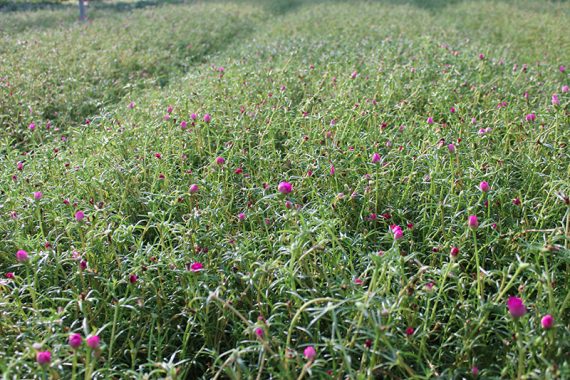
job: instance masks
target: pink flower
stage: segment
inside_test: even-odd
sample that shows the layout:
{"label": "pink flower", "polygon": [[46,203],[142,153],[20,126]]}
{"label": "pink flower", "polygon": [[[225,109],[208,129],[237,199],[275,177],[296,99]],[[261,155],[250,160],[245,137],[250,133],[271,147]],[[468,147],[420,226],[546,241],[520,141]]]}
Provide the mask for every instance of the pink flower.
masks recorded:
{"label": "pink flower", "polygon": [[456,149],[456,147],[453,143],[449,143],[451,144],[448,144],[448,149],[450,153],[455,153]]}
{"label": "pink flower", "polygon": [[87,338],[86,339],[86,343],[90,348],[95,349],[99,347],[100,343],[100,337],[97,335],[93,335]]}
{"label": "pink flower", "polygon": [[560,103],[560,101],[557,94],[553,94],[551,100],[552,105],[559,105]]}
{"label": "pink flower", "polygon": [[335,169],[334,165],[331,165],[330,167],[330,171],[329,171],[331,176],[335,174]]}
{"label": "pink flower", "polygon": [[224,164],[225,163],[225,159],[222,157],[220,156],[215,159],[216,164],[220,165],[220,166]]}
{"label": "pink flower", "polygon": [[167,113],[170,114],[172,113],[173,109],[173,108],[170,104],[167,108]]}
{"label": "pink flower", "polygon": [[313,361],[317,354],[315,349],[313,346],[309,346],[304,349],[303,354],[306,359],[310,361]]}
{"label": "pink flower", "polygon": [[257,337],[262,338],[264,336],[264,332],[262,328],[260,327],[256,327],[258,328],[255,328],[254,332]]}
{"label": "pink flower", "polygon": [[129,109],[133,109],[135,106],[135,102],[133,101],[131,101],[128,106]]}
{"label": "pink flower", "polygon": [[566,69],[565,66],[561,65],[559,67],[559,71],[562,73],[564,73]]}
{"label": "pink flower", "polygon": [[45,365],[49,365],[49,364],[51,361],[51,352],[49,351],[38,351],[36,354],[36,359],[37,363],[43,366]]}
{"label": "pink flower", "polygon": [[450,254],[452,257],[456,257],[459,254],[460,250],[458,247],[454,246],[451,249]]}
{"label": "pink flower", "polygon": [[197,118],[197,114],[193,113],[190,115],[191,120],[195,121]]}
{"label": "pink flower", "polygon": [[280,193],[284,194],[288,194],[292,192],[292,185],[288,182],[287,182],[284,181],[279,183],[277,188]]}
{"label": "pink flower", "polygon": [[534,122],[536,119],[536,115],[533,113],[529,113],[531,114],[527,114],[525,118],[526,120],[526,121],[530,122]]}
{"label": "pink flower", "polygon": [[476,118],[474,117],[472,117],[471,122],[472,124],[476,124],[477,122]]}
{"label": "pink flower", "polygon": [[479,371],[478,367],[474,366],[473,366],[471,370],[472,375],[475,377],[477,377],[479,373]]}
{"label": "pink flower", "polygon": [[405,332],[407,336],[409,336],[413,335],[415,331],[414,327],[408,327]]}
{"label": "pink flower", "polygon": [[202,263],[198,262],[193,262],[189,267],[191,272],[197,272],[203,270],[204,267]]}
{"label": "pink flower", "polygon": [[5,274],[5,278],[10,279],[14,279],[15,277],[15,276],[14,272],[8,272]]}
{"label": "pink flower", "polygon": [[80,210],[75,213],[75,217],[76,221],[80,222],[81,221],[84,219],[85,215],[83,211]]}
{"label": "pink flower", "polygon": [[468,224],[469,228],[473,229],[477,229],[478,227],[478,220],[476,215],[470,215],[468,218]]}
{"label": "pink flower", "polygon": [[33,196],[35,200],[40,200],[43,196],[42,192],[38,191],[33,193]]}
{"label": "pink flower", "polygon": [[523,303],[522,299],[518,297],[510,296],[507,302],[507,306],[510,314],[515,318],[519,318],[526,314],[526,308]]}
{"label": "pink flower", "polygon": [[482,60],[484,60],[485,59],[485,55],[481,53],[479,55],[479,59]]}
{"label": "pink flower", "polygon": [[33,122],[29,124],[28,128],[32,131],[34,131],[36,127],[36,126]]}
{"label": "pink flower", "polygon": [[487,181],[482,181],[479,186],[480,190],[483,192],[489,192],[490,190],[490,186]]}
{"label": "pink flower", "polygon": [[353,71],[351,75],[351,78],[354,79],[358,76],[358,72],[357,71]]}
{"label": "pink flower", "polygon": [[131,274],[129,277],[129,281],[131,284],[135,284],[138,280],[138,276],[135,274]]}
{"label": "pink flower", "polygon": [[425,284],[425,290],[430,293],[433,292],[434,284],[433,282],[430,282]]}
{"label": "pink flower", "polygon": [[192,193],[197,193],[199,190],[199,186],[196,184],[192,184],[191,186],[190,184],[189,192]]}
{"label": "pink flower", "polygon": [[80,347],[82,343],[83,340],[81,335],[77,333],[73,333],[75,334],[71,334],[68,339],[68,344],[74,349],[76,349]]}
{"label": "pink flower", "polygon": [[163,118],[165,121],[169,121],[171,117],[170,114],[166,114]]}
{"label": "pink flower", "polygon": [[374,153],[372,156],[371,162],[374,163],[376,163],[380,161],[381,160],[381,156],[378,153]]}
{"label": "pink flower", "polygon": [[24,250],[18,250],[16,253],[16,260],[19,262],[24,262],[28,260],[29,258],[28,253]]}
{"label": "pink flower", "polygon": [[22,171],[23,170],[23,166],[24,166],[23,162],[19,161],[18,163],[17,161],[17,169],[18,171]]}
{"label": "pink flower", "polygon": [[88,264],[86,260],[81,260],[79,264],[80,270],[84,270],[88,268],[87,267]]}
{"label": "pink flower", "polygon": [[570,87],[567,85],[563,85],[561,89],[562,92],[564,93],[568,93],[570,91]]}
{"label": "pink flower", "polygon": [[244,213],[239,213],[238,215],[238,219],[241,221],[245,220],[246,216]]}
{"label": "pink flower", "polygon": [[205,114],[203,118],[204,122],[208,123],[210,122],[212,118],[210,114]]}
{"label": "pink flower", "polygon": [[450,113],[452,113],[452,114],[456,112],[456,109],[453,107],[450,108]]}
{"label": "pink flower", "polygon": [[543,316],[541,320],[541,325],[543,328],[544,329],[549,329],[553,327],[554,323],[554,319],[551,314],[546,314],[548,315]]}
{"label": "pink flower", "polygon": [[431,125],[432,123],[433,125],[434,121],[432,117],[428,117],[426,121],[427,123]]}
{"label": "pink flower", "polygon": [[186,129],[187,127],[187,123],[186,121],[182,121],[180,124],[181,129]]}

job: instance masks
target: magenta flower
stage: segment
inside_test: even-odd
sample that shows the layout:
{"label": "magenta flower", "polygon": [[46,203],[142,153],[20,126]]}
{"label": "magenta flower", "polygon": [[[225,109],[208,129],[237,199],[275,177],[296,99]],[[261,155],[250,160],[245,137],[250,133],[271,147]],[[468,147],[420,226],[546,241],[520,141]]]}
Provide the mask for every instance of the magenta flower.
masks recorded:
{"label": "magenta flower", "polygon": [[371,162],[373,163],[377,163],[381,160],[381,156],[377,153],[375,153],[372,155]]}
{"label": "magenta flower", "polygon": [[24,250],[18,250],[16,253],[16,260],[19,262],[23,262],[27,261],[29,257],[27,252]]}
{"label": "magenta flower", "polygon": [[14,279],[15,277],[15,273],[13,272],[8,272],[5,274],[5,278],[10,279]]}
{"label": "magenta flower", "polygon": [[507,306],[510,314],[511,314],[513,318],[519,318],[526,314],[526,308],[523,303],[522,299],[518,297],[510,296],[507,302]]}
{"label": "magenta flower", "polygon": [[433,125],[434,121],[432,117],[428,117],[426,121],[427,123],[431,125],[432,123]]}
{"label": "magenta flower", "polygon": [[456,112],[456,111],[455,107],[451,107],[450,109],[450,113],[452,113],[452,114]]}
{"label": "magenta flower", "polygon": [[469,228],[473,229],[477,229],[478,227],[478,220],[476,215],[470,215],[468,218],[468,224]]}
{"label": "magenta flower", "polygon": [[549,329],[553,327],[554,323],[554,319],[551,314],[546,314],[548,315],[543,316],[541,320],[541,325],[543,328],[544,329]]}
{"label": "magenta flower", "polygon": [[536,115],[533,113],[529,113],[531,114],[527,114],[525,118],[526,120],[526,121],[530,122],[534,122],[536,119]]}
{"label": "magenta flower", "polygon": [[88,264],[86,260],[81,260],[79,264],[80,270],[82,270],[82,271],[86,269],[87,269]]}
{"label": "magenta flower", "polygon": [[76,349],[80,347],[82,343],[83,340],[81,335],[77,333],[73,333],[75,334],[71,334],[68,339],[68,344],[74,349]]}
{"label": "magenta flower", "polygon": [[163,118],[165,121],[169,121],[171,117],[170,114],[166,114]]}
{"label": "magenta flower", "polygon": [[331,176],[335,174],[336,171],[334,165],[331,164],[330,168],[330,172],[329,170]]}
{"label": "magenta flower", "polygon": [[396,227],[392,228],[392,232],[395,240],[400,240],[403,236],[403,232],[400,226],[394,226]]}
{"label": "magenta flower", "polygon": [[135,102],[133,101],[131,101],[128,106],[129,109],[134,109],[135,105]]}
{"label": "magenta flower", "polygon": [[170,104],[167,108],[167,113],[170,114],[172,113],[173,109],[173,108]]}
{"label": "magenta flower", "polygon": [[34,124],[33,122],[29,124],[28,128],[32,131],[34,131],[36,127],[35,122]]}
{"label": "magenta flower", "polygon": [[280,193],[284,194],[288,194],[292,192],[292,187],[291,183],[283,181],[279,183],[277,188]]}
{"label": "magenta flower", "polygon": [[482,53],[479,54],[479,59],[482,60],[486,59],[485,58],[485,55]]}
{"label": "magenta flower", "polygon": [[358,72],[357,71],[353,71],[351,75],[351,78],[354,79],[358,76]]}
{"label": "magenta flower", "polygon": [[456,257],[459,254],[460,250],[458,247],[454,246],[451,249],[450,254],[452,257]]}
{"label": "magenta flower", "polygon": [[193,262],[189,267],[191,272],[197,272],[203,270],[204,267],[202,263],[198,262]]}
{"label": "magenta flower", "polygon": [[450,153],[455,153],[456,149],[456,147],[453,143],[449,143],[451,144],[448,144],[448,149]]}
{"label": "magenta flower", "polygon": [[90,348],[95,349],[99,347],[100,343],[100,337],[97,335],[93,335],[87,338],[86,339],[86,343]]}
{"label": "magenta flower", "polygon": [[570,87],[567,85],[563,85],[561,89],[562,92],[564,93],[568,93],[570,91]]}
{"label": "magenta flower", "polygon": [[24,166],[23,162],[19,161],[18,163],[17,161],[17,169],[18,171],[22,171]]}
{"label": "magenta flower", "polygon": [[408,327],[405,332],[407,336],[409,336],[413,335],[415,331],[414,327]]}
{"label": "magenta flower", "polygon": [[39,200],[43,197],[43,193],[39,191],[35,192],[33,192],[33,196],[35,200]]}
{"label": "magenta flower", "polygon": [[245,220],[246,216],[244,213],[239,213],[238,215],[238,219],[241,221]]}
{"label": "magenta flower", "polygon": [[138,276],[135,274],[131,274],[129,277],[129,281],[131,284],[135,284],[138,280]]}
{"label": "magenta flower", "polygon": [[317,354],[315,349],[313,346],[309,346],[304,349],[303,354],[306,359],[310,361],[313,361]]}
{"label": "magenta flower", "polygon": [[564,65],[560,65],[559,67],[559,71],[562,73],[564,73],[566,69]]}
{"label": "magenta flower", "polygon": [[489,192],[490,190],[490,186],[487,181],[482,181],[479,186],[480,190],[483,192]]}
{"label": "magenta flower", "polygon": [[560,101],[557,94],[553,94],[551,100],[552,105],[559,105],[560,103]]}
{"label": "magenta flower", "polygon": [[49,351],[38,351],[36,354],[36,359],[37,363],[43,366],[45,365],[49,365],[49,364],[51,361],[51,352]]}
{"label": "magenta flower", "polygon": [[80,210],[75,213],[75,217],[76,221],[80,222],[81,221],[84,219],[85,215],[83,211]]}
{"label": "magenta flower", "polygon": [[192,184],[191,186],[190,184],[189,192],[192,193],[197,193],[199,190],[199,186],[196,184]]}
{"label": "magenta flower", "polygon": [[225,159],[222,157],[220,156],[215,159],[216,164],[220,165],[220,166],[224,164],[225,163]]}
{"label": "magenta flower", "polygon": [[473,366],[471,370],[472,375],[475,377],[477,377],[479,373],[479,371],[478,367],[474,366]]}
{"label": "magenta flower", "polygon": [[262,328],[261,327],[257,327],[254,331],[255,335],[260,338],[262,338],[264,336],[264,332]]}
{"label": "magenta flower", "polygon": [[182,121],[180,124],[181,129],[186,129],[187,127],[187,123],[186,121]]}
{"label": "magenta flower", "polygon": [[210,122],[212,118],[210,114],[205,114],[203,118],[204,122],[208,123]]}

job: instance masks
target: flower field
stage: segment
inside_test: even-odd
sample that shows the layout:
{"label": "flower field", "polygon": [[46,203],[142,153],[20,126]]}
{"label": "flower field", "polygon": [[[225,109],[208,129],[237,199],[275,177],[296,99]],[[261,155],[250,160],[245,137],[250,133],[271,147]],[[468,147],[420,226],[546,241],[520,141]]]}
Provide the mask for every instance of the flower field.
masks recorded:
{"label": "flower field", "polygon": [[541,1],[381,0],[375,1],[307,0],[167,1],[91,1],[86,23],[79,22],[76,3],[0,1],[0,372],[4,379],[509,379],[570,379],[570,3]]}

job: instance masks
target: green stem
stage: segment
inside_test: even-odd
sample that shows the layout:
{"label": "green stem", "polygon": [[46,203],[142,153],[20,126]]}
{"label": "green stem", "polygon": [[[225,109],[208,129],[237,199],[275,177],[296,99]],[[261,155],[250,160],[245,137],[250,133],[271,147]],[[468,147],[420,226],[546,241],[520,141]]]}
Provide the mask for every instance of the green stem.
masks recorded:
{"label": "green stem", "polygon": [[483,291],[484,293],[483,285],[480,274],[480,265],[478,248],[476,231],[473,231],[473,237],[475,253],[476,267],[476,273],[477,287],[478,295],[481,301],[483,300]]}

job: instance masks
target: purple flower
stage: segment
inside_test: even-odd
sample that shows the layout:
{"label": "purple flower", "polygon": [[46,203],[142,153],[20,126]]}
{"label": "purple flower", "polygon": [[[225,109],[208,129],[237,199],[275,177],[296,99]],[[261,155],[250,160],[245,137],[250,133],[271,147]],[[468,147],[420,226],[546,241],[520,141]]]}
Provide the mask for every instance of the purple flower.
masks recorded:
{"label": "purple flower", "polygon": [[560,101],[557,94],[553,94],[551,100],[552,105],[559,105],[560,103]]}
{"label": "purple flower", "polygon": [[51,352],[49,351],[38,351],[36,354],[36,359],[37,363],[43,366],[45,365],[49,365],[49,364],[51,361]]}
{"label": "purple flower", "polygon": [[205,114],[203,118],[204,122],[208,123],[210,122],[212,118],[210,114]]}
{"label": "purple flower", "polygon": [[199,186],[196,184],[192,184],[191,186],[190,184],[189,192],[192,193],[197,193],[199,190]]}
{"label": "purple flower", "polygon": [[529,113],[531,114],[527,114],[525,118],[526,120],[526,121],[530,122],[534,122],[536,119],[536,115],[533,113]]}
{"label": "purple flower", "polygon": [[468,218],[468,224],[469,228],[473,229],[477,229],[478,227],[478,220],[476,215],[470,215]]}
{"label": "purple flower", "polygon": [[543,328],[544,329],[549,329],[553,327],[554,323],[554,319],[551,314],[546,314],[548,315],[543,316],[541,320],[541,325]]}
{"label": "purple flower", "polygon": [[489,192],[490,190],[490,186],[487,181],[482,181],[479,186],[480,190],[483,192]]}
{"label": "purple flower", "polygon": [[43,197],[43,193],[39,191],[33,193],[33,196],[35,200],[39,200]]}
{"label": "purple flower", "polygon": [[87,338],[86,339],[86,343],[90,348],[95,349],[99,347],[100,343],[100,337],[97,335],[93,335]]}
{"label": "purple flower", "polygon": [[448,149],[450,153],[455,153],[456,149],[456,147],[453,143],[449,143],[451,144],[448,144]]}
{"label": "purple flower", "polygon": [[310,361],[313,361],[317,354],[315,349],[313,346],[309,346],[304,349],[303,354],[306,359]]}
{"label": "purple flower", "polygon": [[215,161],[216,163],[217,164],[221,166],[222,165],[225,163],[225,159],[223,157],[219,156],[220,157],[217,157]]}
{"label": "purple flower", "polygon": [[433,125],[434,121],[432,117],[428,117],[426,121],[427,121],[427,123],[431,125],[432,123]]}
{"label": "purple flower", "polygon": [[508,299],[507,303],[507,307],[509,311],[513,318],[519,318],[526,314],[526,308],[521,298],[512,296]]}
{"label": "purple flower", "polygon": [[19,262],[23,262],[27,261],[29,257],[27,252],[24,250],[18,250],[16,253],[16,260]]}
{"label": "purple flower", "polygon": [[69,345],[74,349],[76,349],[80,347],[82,343],[83,340],[81,335],[77,333],[76,333],[69,335],[68,341]]}
{"label": "purple flower", "polygon": [[75,217],[76,221],[80,222],[81,221],[84,219],[85,215],[83,211],[80,210],[75,213]]}
{"label": "purple flower", "polygon": [[283,181],[278,184],[278,191],[283,194],[288,194],[292,192],[292,187],[291,183]]}
{"label": "purple flower", "polygon": [[371,162],[374,163],[376,163],[380,161],[381,160],[381,156],[378,153],[374,153],[372,156]]}

